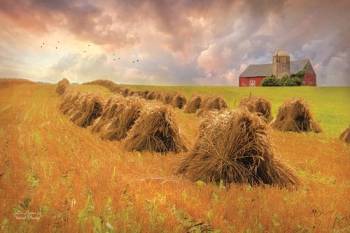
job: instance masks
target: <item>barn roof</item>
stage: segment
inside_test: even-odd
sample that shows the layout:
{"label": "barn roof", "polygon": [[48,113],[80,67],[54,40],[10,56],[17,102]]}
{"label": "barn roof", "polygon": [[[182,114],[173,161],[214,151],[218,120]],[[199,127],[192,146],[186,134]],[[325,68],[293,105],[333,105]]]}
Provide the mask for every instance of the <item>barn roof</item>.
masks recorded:
{"label": "barn roof", "polygon": [[[259,65],[252,64],[254,65],[250,65],[241,73],[240,77],[255,77],[264,76],[264,77],[273,75],[272,74],[272,64],[257,64]],[[291,64],[290,71],[292,74],[296,73],[304,68],[309,61],[309,59],[303,59],[301,60],[291,61]]]}
{"label": "barn roof", "polygon": [[272,74],[272,64],[260,64],[258,65],[250,65],[241,73],[240,77],[249,77],[266,76],[271,76]]}
{"label": "barn roof", "polygon": [[308,62],[310,62],[309,59],[301,59],[303,60],[299,60],[293,61],[291,63],[291,68],[290,66],[291,72],[291,74],[294,74],[304,69]]}

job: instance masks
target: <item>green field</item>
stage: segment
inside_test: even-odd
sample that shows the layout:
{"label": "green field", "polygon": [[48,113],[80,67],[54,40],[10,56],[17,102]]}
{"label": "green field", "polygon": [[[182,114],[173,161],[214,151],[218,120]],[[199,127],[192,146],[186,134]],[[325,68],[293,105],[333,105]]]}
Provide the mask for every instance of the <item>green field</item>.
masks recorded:
{"label": "green field", "polygon": [[315,117],[320,123],[324,131],[324,134],[328,136],[337,137],[350,123],[350,87],[252,87],[245,88],[222,86],[155,86],[127,85],[125,86],[133,90],[155,90],[167,92],[179,92],[190,98],[192,94],[217,95],[222,96],[227,102],[231,108],[236,107],[242,97],[253,95],[264,97],[271,101],[272,105],[272,110],[274,117],[277,112],[279,106],[286,100],[291,98],[298,97],[305,99],[310,106]]}

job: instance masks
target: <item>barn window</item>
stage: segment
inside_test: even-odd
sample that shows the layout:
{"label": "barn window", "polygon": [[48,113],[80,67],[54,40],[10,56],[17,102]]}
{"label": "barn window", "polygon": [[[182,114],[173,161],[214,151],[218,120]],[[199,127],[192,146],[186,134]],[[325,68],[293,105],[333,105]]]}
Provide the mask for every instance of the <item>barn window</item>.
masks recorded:
{"label": "barn window", "polygon": [[250,80],[249,81],[249,86],[256,86],[256,80],[254,79]]}

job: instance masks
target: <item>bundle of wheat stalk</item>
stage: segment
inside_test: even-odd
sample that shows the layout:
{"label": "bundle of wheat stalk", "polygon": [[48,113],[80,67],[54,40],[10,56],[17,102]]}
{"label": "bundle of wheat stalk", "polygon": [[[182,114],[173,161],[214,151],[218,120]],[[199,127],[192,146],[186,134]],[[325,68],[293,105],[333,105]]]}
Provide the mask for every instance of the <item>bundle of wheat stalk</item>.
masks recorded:
{"label": "bundle of wheat stalk", "polygon": [[148,92],[148,94],[146,95],[146,99],[151,100],[157,99],[156,98],[157,96],[157,92],[153,91],[152,91]]}
{"label": "bundle of wheat stalk", "polygon": [[114,115],[108,122],[103,129],[100,134],[102,139],[111,140],[119,140],[124,139],[127,135],[128,131],[132,128],[135,122],[140,116],[141,111],[145,103],[140,98],[134,97],[132,98],[127,98],[119,102]]}
{"label": "bundle of wheat stalk", "polygon": [[99,96],[91,94],[81,94],[78,99],[74,102],[72,106],[72,110],[66,113],[70,116],[70,120],[77,125],[84,128],[90,126],[94,121],[97,118],[102,114],[103,105],[103,101]]}
{"label": "bundle of wheat stalk", "polygon": [[68,80],[64,78],[65,79],[60,80],[57,85],[56,89],[56,93],[60,94],[58,95],[63,95],[68,87],[70,83],[69,82]]}
{"label": "bundle of wheat stalk", "polygon": [[173,107],[181,109],[184,107],[187,101],[185,97],[186,96],[184,96],[180,94],[176,94],[173,98],[171,104]]}
{"label": "bundle of wheat stalk", "polygon": [[165,152],[179,152],[187,150],[179,133],[179,129],[176,123],[173,118],[173,115],[168,107],[164,106],[159,106],[151,105],[145,107],[142,111],[140,117],[136,121],[133,127],[128,133],[128,135],[124,142],[125,148],[130,151],[142,151]]}
{"label": "bundle of wheat stalk", "polygon": [[226,185],[232,183],[245,183],[253,185],[267,184],[283,187],[288,187],[298,184],[298,180],[291,170],[276,159],[274,155],[268,134],[268,125],[257,116],[243,109],[232,111],[226,111],[222,113],[212,115],[211,119],[206,119],[200,128],[201,132],[193,148],[188,155],[182,162],[178,170],[178,174],[182,174],[192,180],[195,181],[213,182],[218,183],[222,182]]}
{"label": "bundle of wheat stalk", "polygon": [[63,114],[68,115],[77,108],[78,102],[81,95],[81,93],[77,91],[68,90],[64,93],[63,98],[60,104],[59,109]]}
{"label": "bundle of wheat stalk", "polygon": [[267,100],[261,97],[249,96],[249,97],[241,99],[239,106],[243,108],[245,108],[249,111],[253,113],[255,113],[264,120],[264,121],[269,122],[272,120],[271,109],[271,103]]}
{"label": "bundle of wheat stalk", "polygon": [[204,99],[202,105],[201,104],[201,109],[206,110],[219,110],[227,108],[227,105],[224,99],[220,97],[208,97]]}
{"label": "bundle of wheat stalk", "polygon": [[162,96],[162,100],[164,104],[171,104],[173,99],[176,94],[174,93],[163,93]]}
{"label": "bundle of wheat stalk", "polygon": [[131,91],[127,88],[125,88],[121,90],[121,95],[124,95],[122,96],[127,97],[129,95],[129,91]]}
{"label": "bundle of wheat stalk", "polygon": [[304,132],[313,131],[317,133],[322,131],[318,123],[314,119],[307,104],[306,104],[304,100],[300,99],[292,99],[285,102],[279,109],[276,118],[272,123],[272,127],[281,131],[285,131]]}
{"label": "bundle of wheat stalk", "polygon": [[344,130],[340,136],[340,139],[345,142],[348,143],[350,143],[350,127],[348,127],[348,128]]}
{"label": "bundle of wheat stalk", "polygon": [[120,106],[123,101],[124,103],[124,98],[118,95],[114,95],[108,99],[105,105],[104,105],[102,113],[100,117],[96,119],[94,123],[91,128],[92,132],[97,133],[103,131],[106,126],[110,123],[111,119],[117,117],[120,112]]}
{"label": "bundle of wheat stalk", "polygon": [[144,91],[138,91],[139,95],[139,97],[141,97],[145,99],[146,99],[149,92],[150,91],[146,90]]}
{"label": "bundle of wheat stalk", "polygon": [[202,100],[203,99],[199,96],[192,96],[191,100],[187,103],[184,109],[184,112],[187,113],[196,113],[196,111],[200,108]]}
{"label": "bundle of wheat stalk", "polygon": [[141,95],[140,91],[133,91],[132,94],[133,92],[132,96],[139,97],[141,97]]}
{"label": "bundle of wheat stalk", "polygon": [[197,110],[197,115],[200,116],[204,116],[210,112],[211,111],[220,111],[225,109],[228,107],[224,99],[220,97],[215,96],[211,96],[203,99],[200,108],[198,112]]}
{"label": "bundle of wheat stalk", "polygon": [[155,100],[162,101],[163,101],[163,93],[159,92],[156,92]]}

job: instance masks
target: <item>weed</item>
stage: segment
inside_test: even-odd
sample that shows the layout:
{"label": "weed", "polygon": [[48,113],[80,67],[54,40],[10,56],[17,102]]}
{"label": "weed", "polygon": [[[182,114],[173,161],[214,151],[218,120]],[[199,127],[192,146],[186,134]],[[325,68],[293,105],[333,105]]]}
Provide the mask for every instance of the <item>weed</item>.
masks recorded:
{"label": "weed", "polygon": [[213,230],[210,225],[200,221],[197,221],[194,219],[188,214],[183,210],[177,209],[175,205],[173,205],[171,209],[173,213],[179,222],[187,232],[195,233],[208,232],[221,232],[218,230]]}
{"label": "weed", "polygon": [[8,219],[9,218],[4,218],[1,223],[0,226],[1,233],[2,232],[10,232],[10,223]]}
{"label": "weed", "polygon": [[27,182],[28,182],[30,187],[32,188],[36,188],[39,184],[40,180],[39,178],[33,170],[31,170],[27,175]]}
{"label": "weed", "polygon": [[86,224],[90,217],[93,215],[94,211],[94,205],[93,201],[92,194],[93,193],[89,192],[87,198],[85,206],[79,213],[78,216],[78,222],[83,229],[84,230],[85,230],[85,226],[88,224]]}
{"label": "weed", "polygon": [[150,201],[146,201],[146,210],[148,211],[150,224],[152,232],[160,232],[164,223],[165,219],[165,216],[159,211],[158,206],[157,200],[156,198]]}
{"label": "weed", "polygon": [[35,144],[38,145],[42,145],[42,139],[40,134],[39,131],[35,131],[33,134],[33,139]]}
{"label": "weed", "polygon": [[125,191],[121,198],[123,204],[124,202],[126,206],[120,210],[115,214],[116,218],[116,222],[117,222],[121,223],[122,227],[122,229],[118,229],[118,232],[129,233],[140,233],[142,229],[142,228],[139,222],[136,217],[136,213],[134,205],[129,196],[127,192],[128,191]]}

